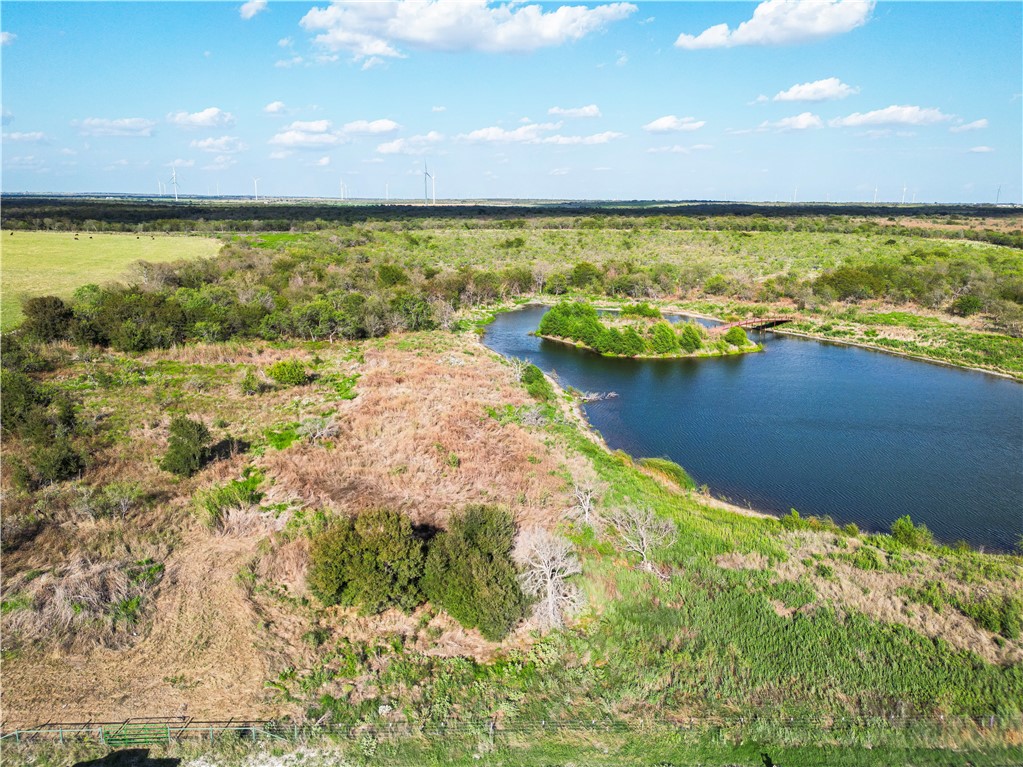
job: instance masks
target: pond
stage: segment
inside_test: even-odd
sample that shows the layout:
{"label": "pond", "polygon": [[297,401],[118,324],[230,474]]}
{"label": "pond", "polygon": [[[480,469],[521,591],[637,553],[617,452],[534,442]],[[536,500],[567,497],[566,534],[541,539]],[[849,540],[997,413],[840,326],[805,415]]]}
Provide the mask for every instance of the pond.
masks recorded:
{"label": "pond", "polygon": [[502,355],[527,359],[568,386],[591,392],[617,392],[617,397],[584,405],[587,418],[610,446],[638,457],[667,457],[685,467],[698,485],[706,484],[715,496],[761,511],[784,514],[792,507],[804,515],[829,515],[840,524],[852,522],[869,531],[887,531],[892,521],[906,514],[927,525],[941,542],[963,541],[992,550],[1013,550],[1023,533],[1023,385],[1001,377],[922,362],[870,350],[771,333],[753,335],[764,344],[764,352],[724,358],[669,360],[610,360],[586,351],[531,336],[547,308],[531,306],[499,315],[487,329],[483,342]]}

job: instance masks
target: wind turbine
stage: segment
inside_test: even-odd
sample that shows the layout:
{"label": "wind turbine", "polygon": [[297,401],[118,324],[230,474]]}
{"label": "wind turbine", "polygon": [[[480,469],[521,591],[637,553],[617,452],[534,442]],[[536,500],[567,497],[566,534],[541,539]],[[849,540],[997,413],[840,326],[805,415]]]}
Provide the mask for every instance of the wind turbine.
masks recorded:
{"label": "wind turbine", "polygon": [[907,187],[904,181],[904,186],[903,188],[901,204],[905,206],[906,198],[905,200],[906,196]]}
{"label": "wind turbine", "polygon": [[258,182],[261,178],[255,177],[253,178],[254,186],[254,191],[255,201],[258,201]]}
{"label": "wind turbine", "polygon": [[429,172],[427,167],[424,162],[424,204],[429,204],[429,190],[428,179],[434,181],[434,205],[435,203],[435,179]]}
{"label": "wind turbine", "polygon": [[875,187],[873,199],[873,204],[875,204],[876,206],[877,200],[878,189],[876,185]]}
{"label": "wind turbine", "polygon": [[999,205],[1000,197],[1001,183],[998,187],[996,194],[996,198],[995,205]]}
{"label": "wind turbine", "polygon": [[176,175],[176,167],[172,167],[172,175],[170,183],[174,190],[174,196],[176,203],[178,200],[178,183]]}

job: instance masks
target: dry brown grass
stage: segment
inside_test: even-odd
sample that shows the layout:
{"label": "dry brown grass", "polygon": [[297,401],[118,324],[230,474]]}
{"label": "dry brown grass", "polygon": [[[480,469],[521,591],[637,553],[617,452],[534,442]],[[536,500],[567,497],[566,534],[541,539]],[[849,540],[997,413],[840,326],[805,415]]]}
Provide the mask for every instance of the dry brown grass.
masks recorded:
{"label": "dry brown grass", "polygon": [[385,504],[408,512],[416,524],[443,525],[451,511],[469,503],[499,503],[508,505],[521,525],[550,525],[565,506],[563,480],[555,476],[563,461],[537,438],[516,424],[502,425],[486,415],[486,407],[528,403],[520,387],[514,386],[507,368],[491,358],[475,359],[472,365],[452,364],[451,353],[411,355],[390,346],[367,353],[357,399],[338,416],[339,433],[332,450],[318,444],[304,444],[279,452],[270,451],[261,462],[278,487],[311,506],[320,506],[356,512]]}
{"label": "dry brown grass", "polygon": [[[95,389],[85,394],[84,417],[109,412],[121,436],[111,444],[97,446],[87,478],[94,485],[131,478],[142,482],[153,501],[122,519],[91,520],[72,513],[71,495],[54,504],[54,515],[36,538],[4,558],[6,588],[33,567],[60,573],[67,550],[78,547],[94,566],[80,568],[109,600],[122,593],[109,564],[140,558],[135,553],[166,541],[159,555],[167,570],[128,646],[117,648],[93,640],[61,644],[26,618],[25,636],[44,638],[5,663],[3,721],[114,719],[157,712],[217,718],[227,710],[239,716],[266,717],[282,713],[282,705],[269,699],[262,683],[285,667],[308,668],[313,650],[302,638],[313,626],[293,598],[306,596],[307,540],[287,541],[274,534],[289,518],[248,509],[231,512],[220,532],[205,531],[190,514],[192,496],[201,488],[237,479],[245,465],[254,464],[266,473],[264,504],[280,503],[352,513],[388,505],[407,511],[417,523],[443,525],[451,511],[471,503],[500,503],[510,508],[522,526],[554,527],[570,503],[563,478],[565,455],[529,429],[489,418],[485,408],[530,403],[506,366],[471,338],[432,334],[365,343],[365,362],[351,361],[347,344],[317,352],[326,360],[317,372],[361,373],[355,401],[336,401],[322,382],[245,397],[238,390],[236,364],[263,367],[281,358],[312,359],[306,350],[203,346],[149,353],[137,359],[143,367],[162,360],[226,366],[205,390],[184,389],[172,408],[210,424],[216,440],[230,433],[260,443],[264,429],[308,417],[330,416],[340,429],[330,442],[304,440],[280,452],[268,447],[262,456],[245,454],[212,463],[191,479],[177,479],[159,469],[157,460],[165,449],[170,410],[161,400],[158,374],[138,388]],[[360,639],[400,632],[421,652],[489,659],[501,648],[525,646],[530,640],[528,623],[498,646],[440,614],[421,625],[422,611],[406,617],[395,610],[373,618],[333,609],[322,623],[332,636]],[[67,599],[50,599],[49,624],[60,624]],[[41,594],[56,591],[48,575],[37,578]],[[240,571],[255,573],[255,590],[251,579],[237,577]],[[212,426],[219,418],[230,422],[226,429]]]}

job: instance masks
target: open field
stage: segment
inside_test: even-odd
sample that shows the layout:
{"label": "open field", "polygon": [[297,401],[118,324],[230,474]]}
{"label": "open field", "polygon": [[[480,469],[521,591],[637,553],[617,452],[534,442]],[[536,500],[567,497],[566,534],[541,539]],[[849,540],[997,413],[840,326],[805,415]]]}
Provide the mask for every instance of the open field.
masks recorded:
{"label": "open field", "polygon": [[[784,312],[800,318],[799,331],[1022,376],[1018,332],[1023,261],[1019,248],[968,239],[939,239],[828,218],[771,220],[542,216],[509,220],[470,218],[379,220],[317,230],[238,233],[210,260],[220,241],[156,236],[168,260],[191,256],[192,262],[146,270],[142,289],[93,289],[4,337],[3,536],[4,729],[47,721],[115,720],[140,715],[262,719],[363,728],[325,760],[388,764],[760,764],[763,751],[782,764],[1013,764],[1023,740],[1023,559],[941,546],[912,524],[890,534],[868,534],[824,520],[746,514],[691,489],[680,466],[609,451],[584,425],[574,398],[483,346],[474,332],[491,312],[519,301],[585,298],[608,306],[639,300],[735,319]],[[384,508],[400,512],[431,545],[470,503],[500,506],[519,532],[545,530],[564,541],[579,569],[567,578],[575,598],[564,627],[550,629],[533,613],[500,640],[486,638],[429,600],[403,611],[323,604],[309,581],[316,544],[332,523]],[[62,254],[95,247],[100,269],[111,242],[130,252],[149,236],[18,232],[3,235],[5,318],[12,243],[28,243],[20,258],[22,291],[57,292],[31,272],[36,263],[61,271]],[[207,430],[210,446],[190,476],[163,469],[175,416],[188,416]],[[198,766],[289,763],[289,743],[252,758],[236,742],[194,760]],[[554,723],[612,722],[624,735],[547,731]],[[379,739],[370,732],[404,724],[458,734]],[[62,291],[106,279],[78,260]],[[661,532],[637,550],[628,527],[639,518]],[[37,763],[69,765],[71,752],[43,751]],[[133,259],[158,260],[154,253],[131,253],[116,263],[122,271]],[[969,313],[955,308],[964,295],[978,299]]]}
{"label": "open field", "polygon": [[156,234],[107,234],[79,232],[77,236],[69,232],[46,232],[26,231],[13,234],[6,231],[0,244],[0,305],[0,328],[7,331],[21,320],[20,302],[27,297],[49,295],[70,298],[75,288],[88,283],[103,283],[122,279],[134,261],[165,262],[215,256],[222,244],[213,238]]}

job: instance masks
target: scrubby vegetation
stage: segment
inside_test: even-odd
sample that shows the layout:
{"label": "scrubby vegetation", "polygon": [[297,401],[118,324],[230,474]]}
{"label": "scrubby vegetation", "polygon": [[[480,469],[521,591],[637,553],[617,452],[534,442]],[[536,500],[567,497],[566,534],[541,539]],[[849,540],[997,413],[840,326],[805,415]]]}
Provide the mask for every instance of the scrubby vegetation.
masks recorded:
{"label": "scrubby vegetation", "polygon": [[[794,512],[781,519],[742,514],[700,494],[681,465],[609,452],[581,429],[571,404],[539,369],[521,362],[495,360],[470,331],[488,313],[520,296],[563,299],[547,315],[567,337],[649,354],[681,355],[746,341],[744,331],[711,339],[695,323],[670,324],[660,315],[669,306],[737,320],[798,309],[803,330],[855,328],[881,346],[893,327],[939,355],[1015,372],[1011,327],[1019,254],[985,238],[943,241],[895,224],[847,218],[686,218],[675,211],[651,216],[467,218],[458,222],[385,219],[254,232],[228,237],[218,259],[136,267],[128,286],[85,287],[72,298],[31,301],[23,328],[2,338],[4,716],[44,721],[58,703],[77,716],[124,717],[148,705],[214,718],[220,712],[355,733],[368,756],[379,732],[417,732],[399,748],[463,745],[529,763],[534,746],[547,761],[564,762],[599,740],[592,763],[626,764],[637,755],[733,763],[784,747],[791,763],[897,755],[937,764],[952,751],[979,764],[1018,743],[1023,695],[1020,557],[944,547],[908,517],[874,535]],[[595,309],[596,301],[628,302],[620,331]]]}

